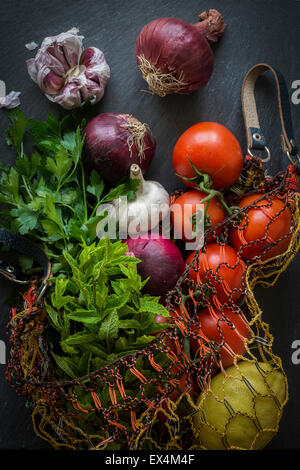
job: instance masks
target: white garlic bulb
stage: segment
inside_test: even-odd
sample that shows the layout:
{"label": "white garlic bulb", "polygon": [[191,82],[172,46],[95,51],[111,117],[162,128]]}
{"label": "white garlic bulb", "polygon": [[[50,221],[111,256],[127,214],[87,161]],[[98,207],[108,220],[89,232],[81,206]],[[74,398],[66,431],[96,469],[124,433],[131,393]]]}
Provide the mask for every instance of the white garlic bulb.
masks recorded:
{"label": "white garlic bulb", "polygon": [[154,228],[165,218],[169,211],[169,194],[159,182],[153,181],[148,181],[144,179],[140,167],[136,164],[132,164],[130,170],[130,175],[131,179],[138,179],[140,183],[136,193],[136,197],[133,201],[129,201],[123,198],[120,198],[114,201],[114,205],[117,210],[119,227],[119,234],[128,234],[128,236],[132,236],[138,233],[146,233]]}

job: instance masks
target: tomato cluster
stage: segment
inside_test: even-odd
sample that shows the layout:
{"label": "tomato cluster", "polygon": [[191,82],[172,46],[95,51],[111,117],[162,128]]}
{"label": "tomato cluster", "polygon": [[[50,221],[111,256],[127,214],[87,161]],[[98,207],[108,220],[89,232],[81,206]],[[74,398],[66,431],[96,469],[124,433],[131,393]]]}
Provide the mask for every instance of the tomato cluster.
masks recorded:
{"label": "tomato cluster", "polygon": [[[225,199],[223,189],[228,188],[239,178],[243,165],[243,158],[240,146],[233,134],[223,126],[217,123],[203,122],[193,126],[183,133],[176,143],[173,154],[173,166],[178,177],[188,186],[194,188],[178,196],[172,205],[177,208],[171,212],[175,235],[180,233],[184,241],[194,241],[197,235],[194,230],[193,217],[185,214],[184,208],[189,204],[192,209],[192,214],[201,203],[204,211],[204,229],[210,229],[203,248],[188,255],[186,262],[190,267],[190,277],[196,286],[208,285],[210,306],[192,318],[190,345],[191,356],[195,359],[200,355],[201,341],[213,341],[220,344],[216,363],[226,368],[246,353],[246,344],[251,332],[247,321],[238,306],[244,295],[246,268],[247,262],[269,259],[284,252],[289,245],[292,222],[292,212],[278,197],[266,195],[260,192],[243,197],[235,209],[236,215]],[[223,223],[228,215],[233,215],[231,227],[222,239]]]}

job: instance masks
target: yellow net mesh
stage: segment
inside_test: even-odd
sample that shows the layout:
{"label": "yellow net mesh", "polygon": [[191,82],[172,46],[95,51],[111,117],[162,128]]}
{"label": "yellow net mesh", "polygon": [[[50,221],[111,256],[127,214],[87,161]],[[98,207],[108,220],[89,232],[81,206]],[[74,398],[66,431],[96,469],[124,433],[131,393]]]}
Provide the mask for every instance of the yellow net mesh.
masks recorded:
{"label": "yellow net mesh", "polygon": [[[10,359],[7,373],[17,392],[26,397],[33,406],[32,418],[35,432],[56,449],[165,449],[254,449],[264,447],[277,431],[283,407],[288,399],[288,385],[281,361],[272,351],[273,337],[262,317],[262,312],[254,295],[254,286],[272,287],[297,253],[300,241],[300,221],[298,203],[298,195],[295,191],[296,179],[290,169],[269,182],[263,181],[264,187],[263,197],[271,201],[276,195],[293,214],[293,222],[290,233],[285,238],[290,242],[285,252],[265,261],[263,255],[256,258],[255,262],[248,262],[241,291],[245,299],[241,306],[231,292],[226,308],[214,297],[206,295],[207,285],[203,288],[192,279],[188,268],[173,291],[169,294],[168,307],[173,317],[174,326],[165,331],[144,350],[119,359],[113,363],[76,380],[61,382],[57,381],[54,367],[50,358],[48,345],[42,331],[47,325],[47,314],[43,306],[35,304],[35,286],[31,287],[24,297],[25,306],[19,310],[13,309],[10,324]],[[212,312],[217,305],[226,321],[226,309],[237,314],[244,314],[248,321],[249,338],[244,338],[244,354],[234,354],[233,365],[224,369],[219,355],[220,345],[195,332],[194,312],[208,308]],[[191,338],[199,343],[199,356],[191,357],[186,345]],[[223,236],[214,235],[221,248],[226,242],[226,228],[229,221],[225,221]],[[224,281],[214,275],[211,288]],[[221,347],[226,342],[222,337]],[[253,205],[244,210],[249,212]]]}

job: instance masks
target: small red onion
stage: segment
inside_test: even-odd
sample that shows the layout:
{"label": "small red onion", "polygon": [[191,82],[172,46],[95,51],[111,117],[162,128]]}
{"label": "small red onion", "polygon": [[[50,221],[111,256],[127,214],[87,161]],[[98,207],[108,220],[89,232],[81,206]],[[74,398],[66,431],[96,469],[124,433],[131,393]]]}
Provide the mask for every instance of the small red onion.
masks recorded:
{"label": "small red onion", "polygon": [[85,149],[84,154],[85,162],[89,170],[96,170],[105,181],[115,184],[130,173],[130,168],[132,164],[138,164],[144,175],[149,166],[155,153],[156,141],[152,136],[149,127],[128,114],[103,113],[91,120],[85,128]]}
{"label": "small red onion", "polygon": [[136,58],[138,66],[151,91],[163,97],[169,94],[187,94],[194,90],[204,87],[210,78],[213,70],[214,57],[208,41],[215,42],[223,34],[226,25],[220,13],[212,9],[199,15],[201,21],[193,25],[176,18],[162,18],[152,21],[143,28],[136,41]]}
{"label": "small red onion", "polygon": [[126,242],[129,252],[133,254],[142,261],[137,265],[138,271],[143,280],[150,276],[150,278],[144,288],[144,292],[154,296],[161,296],[167,294],[169,290],[173,289],[177,281],[185,268],[184,262],[181,254],[177,246],[170,240],[156,233],[141,237],[133,238],[128,238]]}

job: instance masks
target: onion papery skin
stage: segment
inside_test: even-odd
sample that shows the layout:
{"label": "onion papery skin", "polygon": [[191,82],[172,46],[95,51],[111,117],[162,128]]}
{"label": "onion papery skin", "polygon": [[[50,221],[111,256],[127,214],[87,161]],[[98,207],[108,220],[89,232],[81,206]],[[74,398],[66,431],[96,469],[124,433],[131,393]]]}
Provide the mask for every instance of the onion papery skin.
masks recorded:
{"label": "onion papery skin", "polygon": [[89,171],[96,170],[104,180],[114,185],[129,174],[131,165],[136,163],[141,169],[144,175],[149,166],[155,153],[156,141],[152,136],[148,127],[140,122],[129,114],[103,113],[92,119],[87,125],[85,129],[84,162]]}
{"label": "onion papery skin", "polygon": [[150,278],[143,289],[144,292],[154,296],[161,296],[166,294],[175,287],[177,281],[185,269],[185,265],[181,254],[177,246],[169,239],[157,234],[147,234],[142,237],[128,238],[126,242],[129,252],[133,253],[135,257],[139,258],[141,261],[137,266],[138,271],[143,281],[150,276]]}
{"label": "onion papery skin", "polygon": [[207,40],[196,27],[180,19],[169,17],[154,20],[145,26],[140,33],[136,42],[136,58],[138,66],[142,72],[141,61],[145,59],[156,69],[158,73],[169,74],[182,84],[176,89],[168,91],[166,85],[165,93],[161,90],[151,87],[151,79],[150,75],[142,74],[148,83],[150,89],[161,96],[172,93],[181,94],[187,94],[206,85],[212,75],[214,62],[214,57],[210,46]]}

